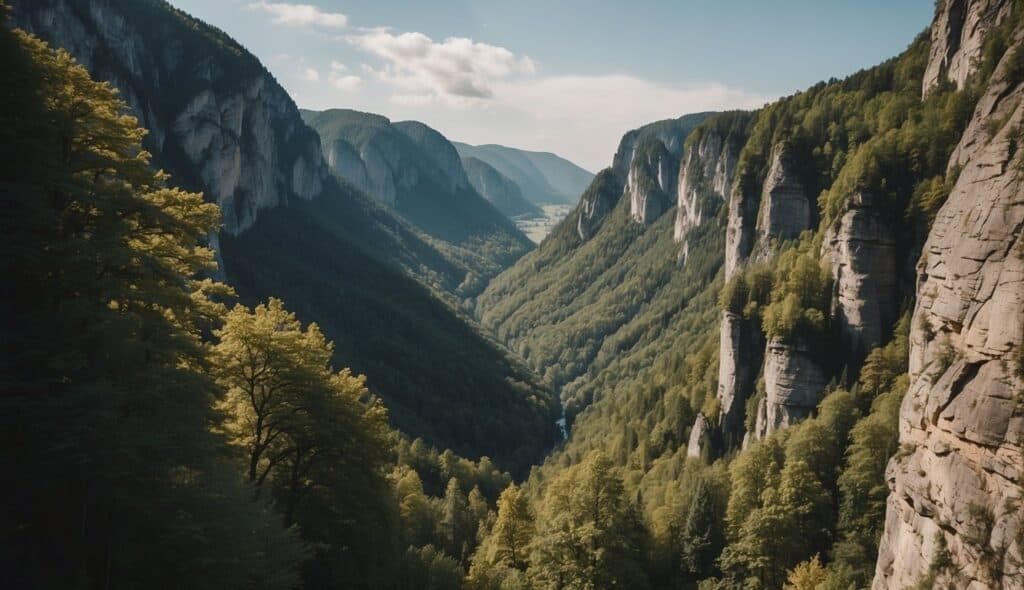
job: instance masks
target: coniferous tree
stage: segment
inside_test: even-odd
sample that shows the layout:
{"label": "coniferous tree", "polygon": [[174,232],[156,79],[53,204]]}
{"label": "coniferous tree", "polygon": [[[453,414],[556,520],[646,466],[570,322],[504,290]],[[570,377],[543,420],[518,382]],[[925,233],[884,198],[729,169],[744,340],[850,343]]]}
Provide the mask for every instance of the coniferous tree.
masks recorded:
{"label": "coniferous tree", "polygon": [[202,334],[212,326],[221,310],[208,297],[228,290],[200,276],[215,268],[213,253],[201,243],[219,227],[219,210],[199,195],[169,187],[167,175],[152,169],[140,142],[145,133],[109,84],[96,82],[68,55],[25,33],[0,26],[0,89],[0,151],[0,185],[5,211],[0,221],[5,246],[0,262],[6,283],[2,291],[4,347],[0,402],[0,430],[4,448],[18,451],[3,454],[2,468],[17,480],[3,489],[4,514],[0,542],[5,548],[4,578],[10,587],[193,587],[197,588],[288,587],[294,584],[301,546],[236,474],[233,453],[216,430],[221,418],[215,407],[220,391],[210,376]]}

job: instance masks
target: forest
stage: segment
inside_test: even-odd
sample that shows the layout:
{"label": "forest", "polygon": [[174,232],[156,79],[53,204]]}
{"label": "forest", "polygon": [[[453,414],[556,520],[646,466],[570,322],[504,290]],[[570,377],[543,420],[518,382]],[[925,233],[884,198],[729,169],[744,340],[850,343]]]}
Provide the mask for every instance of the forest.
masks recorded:
{"label": "forest", "polygon": [[[342,199],[300,202],[255,223],[258,230],[209,241],[223,226],[222,208],[156,167],[139,121],[116,88],[95,79],[69,53],[15,27],[0,27],[0,167],[4,347],[0,409],[3,471],[0,580],[9,588],[461,589],[479,590],[628,588],[844,590],[871,587],[887,515],[887,464],[913,451],[900,443],[900,409],[912,381],[911,355],[918,259],[961,170],[947,165],[996,72],[1007,89],[1024,83],[1023,8],[1015,1],[1012,13],[987,35],[976,70],[961,88],[947,81],[921,96],[931,40],[924,32],[902,54],[875,67],[818,84],[754,111],[696,115],[682,139],[687,154],[713,133],[737,149],[736,195],[760,195],[777,145],[792,152],[800,181],[816,199],[811,226],[794,239],[768,240],[727,278],[725,253],[730,207],[701,183],[702,221],[688,232],[682,254],[672,209],[647,226],[634,222],[616,169],[601,171],[582,197],[614,203],[594,235],[584,238],[571,215],[544,242],[490,282],[475,300],[410,254],[418,278],[361,250],[328,250],[306,266],[288,262],[347,232],[355,207]],[[695,420],[719,420],[719,323],[725,313],[749,323],[762,341],[804,346],[828,380],[820,401],[806,419],[760,437],[752,435],[766,392],[763,369],[742,411],[748,439],[689,453]],[[893,224],[898,312],[869,350],[846,345],[834,308],[835,276],[822,248],[841,218],[868,197]],[[986,587],[1000,587],[1011,544],[1024,545],[1024,527],[993,549],[994,513],[973,503],[966,547],[987,569]],[[934,588],[957,568],[940,533],[936,552],[915,587]],[[961,359],[947,339],[937,364],[925,367],[936,381]],[[234,284],[218,275],[218,255],[235,265]],[[559,395],[570,432],[564,441],[556,431]],[[387,331],[381,318],[398,315],[407,331]],[[1024,379],[1024,356],[1017,347],[1016,380]],[[458,265],[442,259],[436,266],[458,276]],[[637,153],[654,153],[649,138],[638,143]],[[989,138],[1008,122],[990,121]]]}

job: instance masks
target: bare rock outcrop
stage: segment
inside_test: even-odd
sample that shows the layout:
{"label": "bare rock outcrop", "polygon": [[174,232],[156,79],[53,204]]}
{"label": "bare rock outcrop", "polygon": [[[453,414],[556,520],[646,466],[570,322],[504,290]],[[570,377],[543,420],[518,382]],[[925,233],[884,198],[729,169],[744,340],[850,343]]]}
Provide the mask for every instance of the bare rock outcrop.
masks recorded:
{"label": "bare rock outcrop", "polygon": [[812,227],[815,221],[816,205],[804,186],[797,171],[798,164],[791,149],[783,142],[772,147],[767,175],[759,193],[754,192],[740,183],[735,183],[730,195],[726,238],[725,271],[726,278],[731,277],[742,264],[753,255],[757,259],[764,259],[770,256],[776,243],[797,238],[803,231]]}
{"label": "bare rock outcrop", "polygon": [[770,166],[763,186],[760,205],[761,209],[757,224],[757,237],[762,255],[768,255],[773,242],[797,239],[803,230],[811,229],[815,214],[815,206],[797,172],[797,163],[791,150],[784,142],[773,146],[770,161]]}
{"label": "bare rock outcrop", "polygon": [[858,366],[870,349],[882,341],[886,331],[896,322],[899,312],[896,239],[892,227],[878,208],[875,195],[863,191],[850,200],[850,208],[826,232],[822,247],[823,255],[831,259],[834,288],[832,315],[842,334],[842,349],[847,355],[846,361],[849,366]]}
{"label": "bare rock outcrop", "polygon": [[581,240],[588,240],[597,230],[621,198],[622,192],[615,173],[611,167],[598,173],[594,180],[581,197],[578,205],[577,232]]}
{"label": "bare rock outcrop", "polygon": [[672,154],[660,139],[651,137],[644,140],[635,150],[630,166],[625,189],[630,201],[630,215],[634,221],[643,225],[648,225],[660,217],[674,202],[678,168],[678,157]]}
{"label": "bare rock outcrop", "polygon": [[738,158],[738,149],[734,142],[725,141],[716,130],[712,129],[702,135],[687,153],[680,169],[677,193],[677,209],[674,233],[674,237],[677,242],[684,241],[689,230],[705,221],[710,212],[704,205],[704,198],[716,198],[724,203],[731,193],[733,178]]}
{"label": "bare rock outcrop", "polygon": [[712,426],[703,413],[698,413],[691,431],[687,448],[687,456],[692,458],[705,459],[709,457],[713,450],[714,443],[712,441]]}
{"label": "bare rock outcrop", "polygon": [[949,81],[961,88],[976,69],[983,50],[985,37],[987,33],[1009,15],[1012,3],[1005,0],[940,0],[937,4],[937,11],[931,30],[931,41],[929,57],[922,83],[922,94],[927,95],[930,90],[944,81]]}
{"label": "bare rock outcrop", "polygon": [[242,69],[229,66],[238,63],[237,54],[249,52],[229,39],[215,41],[197,36],[184,15],[174,26],[160,26],[147,20],[127,17],[119,3],[106,0],[83,2],[72,0],[13,1],[13,23],[68,51],[96,77],[114,85],[150,134],[142,142],[154,156],[154,163],[170,172],[176,184],[194,190],[204,189],[207,198],[220,204],[225,231],[236,234],[253,225],[258,211],[285,204],[292,198],[311,199],[319,194],[327,174],[317,135],[304,125],[291,98],[253,56]]}
{"label": "bare rock outcrop", "polygon": [[[918,264],[918,293],[911,330],[910,385],[900,411],[900,451],[886,470],[890,493],[873,588],[907,588],[930,574],[941,587],[984,588],[1021,588],[1021,496],[1024,473],[1024,415],[1021,408],[1024,368],[1024,236],[1024,153],[1018,148],[1024,123],[1024,84],[1008,77],[1008,61],[1005,56],[981,99],[949,165],[963,168],[953,189],[937,216]],[[996,11],[1012,3],[967,3],[968,10],[983,4]],[[945,26],[940,14],[936,27]]]}
{"label": "bare rock outcrop", "polygon": [[805,343],[798,341],[791,343],[773,339],[766,346],[764,369],[765,394],[759,405],[754,435],[755,440],[763,439],[775,432],[799,422],[811,414],[822,399],[827,382],[827,378]]}

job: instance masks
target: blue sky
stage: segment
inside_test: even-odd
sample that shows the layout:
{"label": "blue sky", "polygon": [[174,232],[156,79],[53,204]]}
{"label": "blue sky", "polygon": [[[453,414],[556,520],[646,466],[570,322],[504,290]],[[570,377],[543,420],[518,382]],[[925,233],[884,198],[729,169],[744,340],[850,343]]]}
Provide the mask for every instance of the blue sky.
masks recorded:
{"label": "blue sky", "polygon": [[475,143],[498,143],[529,149],[554,151],[593,171],[608,165],[620,136],[627,130],[647,122],[697,111],[755,107],[833,76],[840,77],[898,54],[931,22],[934,0],[772,0],[585,1],[581,0],[433,0],[170,0],[174,5],[226,31],[257,55],[303,108],[345,107],[379,113],[396,120],[418,119],[453,139]]}

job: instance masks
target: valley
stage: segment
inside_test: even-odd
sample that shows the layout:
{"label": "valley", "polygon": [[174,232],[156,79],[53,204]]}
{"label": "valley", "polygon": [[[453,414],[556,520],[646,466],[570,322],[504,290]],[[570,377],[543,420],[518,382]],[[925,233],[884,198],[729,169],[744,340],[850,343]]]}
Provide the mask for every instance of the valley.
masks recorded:
{"label": "valley", "polygon": [[[339,89],[390,83],[426,59],[409,82],[465,93],[445,106],[464,117],[491,93],[511,92],[539,66],[470,39],[444,39],[354,25],[328,3],[247,2],[239,22],[207,23],[164,0],[0,0],[3,101],[4,274],[16,288],[4,288],[3,467],[17,476],[4,490],[2,579],[11,587],[468,590],[645,588],[814,590],[938,588],[1024,589],[1024,397],[1024,1],[938,0],[931,23],[892,58],[750,108],[693,108],[625,130],[597,174],[556,153],[457,141],[426,121],[357,110],[342,98],[328,108],[300,108],[302,91],[230,35],[260,17],[396,61],[360,69],[332,60],[323,81]],[[443,99],[402,94],[380,111],[434,113]],[[500,82],[484,87],[473,67],[499,73]]]}

